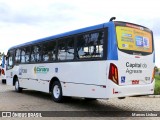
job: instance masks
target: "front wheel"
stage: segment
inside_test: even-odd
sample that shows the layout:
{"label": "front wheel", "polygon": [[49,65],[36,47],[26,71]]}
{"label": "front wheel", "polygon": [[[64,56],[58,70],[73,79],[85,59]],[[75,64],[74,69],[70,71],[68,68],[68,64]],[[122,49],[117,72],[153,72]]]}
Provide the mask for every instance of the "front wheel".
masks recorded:
{"label": "front wheel", "polygon": [[61,85],[59,81],[55,81],[53,84],[52,91],[52,98],[54,101],[59,103],[63,101],[62,89]]}
{"label": "front wheel", "polygon": [[22,88],[19,87],[19,83],[18,78],[15,83],[15,91],[18,92],[22,92]]}

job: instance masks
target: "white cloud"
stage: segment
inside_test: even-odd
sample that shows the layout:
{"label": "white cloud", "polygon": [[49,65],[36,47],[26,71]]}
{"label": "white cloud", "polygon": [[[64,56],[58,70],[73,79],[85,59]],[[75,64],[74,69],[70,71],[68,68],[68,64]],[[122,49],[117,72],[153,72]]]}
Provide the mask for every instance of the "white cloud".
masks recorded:
{"label": "white cloud", "polygon": [[[113,16],[116,16],[118,21],[126,21],[139,24],[148,27],[153,30],[156,46],[156,51],[159,50],[158,46],[160,43],[159,37],[160,39],[160,27],[159,0],[153,0],[155,1],[149,0],[87,0],[89,1],[83,0],[1,0],[0,3],[0,45],[0,50],[6,50],[10,47],[17,44],[47,36],[83,27],[101,23],[106,22]],[[156,53],[156,61],[160,61],[158,54]]]}

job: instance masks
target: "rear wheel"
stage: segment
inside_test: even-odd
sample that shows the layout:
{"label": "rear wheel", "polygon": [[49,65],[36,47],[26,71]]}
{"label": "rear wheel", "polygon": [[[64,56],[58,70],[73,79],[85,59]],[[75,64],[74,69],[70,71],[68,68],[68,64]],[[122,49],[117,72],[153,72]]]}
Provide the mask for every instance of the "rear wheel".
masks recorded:
{"label": "rear wheel", "polygon": [[59,103],[63,101],[62,89],[61,85],[59,81],[55,81],[53,84],[52,91],[52,98],[54,101]]}
{"label": "rear wheel", "polygon": [[2,79],[2,83],[5,84],[6,84],[6,79]]}
{"label": "rear wheel", "polygon": [[19,83],[18,78],[15,83],[15,91],[18,92],[22,92],[22,88],[18,87],[20,86]]}
{"label": "rear wheel", "polygon": [[118,97],[118,99],[125,99],[125,97]]}

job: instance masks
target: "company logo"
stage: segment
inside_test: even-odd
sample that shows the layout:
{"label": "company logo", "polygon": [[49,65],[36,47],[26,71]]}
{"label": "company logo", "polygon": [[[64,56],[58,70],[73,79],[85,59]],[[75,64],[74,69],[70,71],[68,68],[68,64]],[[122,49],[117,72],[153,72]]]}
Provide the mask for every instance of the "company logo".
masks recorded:
{"label": "company logo", "polygon": [[22,75],[22,73],[27,73],[27,69],[20,68],[19,71],[19,75]]}
{"label": "company logo", "polygon": [[47,68],[44,66],[37,66],[39,67],[34,67],[34,73],[36,74],[37,73],[41,73],[45,74],[49,72],[49,68]]}

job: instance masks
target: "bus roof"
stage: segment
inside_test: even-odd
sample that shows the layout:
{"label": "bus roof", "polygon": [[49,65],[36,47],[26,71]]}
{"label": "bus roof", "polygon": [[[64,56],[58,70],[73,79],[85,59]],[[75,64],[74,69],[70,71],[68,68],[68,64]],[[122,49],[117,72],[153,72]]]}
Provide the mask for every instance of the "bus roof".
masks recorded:
{"label": "bus roof", "polygon": [[[98,29],[104,28],[104,25],[105,27],[107,23],[103,23],[101,24],[88,27],[75,30],[59,34],[43,38],[35,40],[21,44],[11,47],[9,50],[16,48],[30,45],[43,42],[48,41],[55,39],[64,37],[76,34],[82,33],[93,30]],[[108,23],[110,23],[109,21]]]}
{"label": "bus roof", "polygon": [[[47,37],[43,38],[42,38],[28,42],[17,45],[10,48],[9,50],[25,46],[28,46],[33,44],[37,44],[43,42],[48,41],[59,38],[70,36],[76,34],[87,32],[89,31],[103,28],[107,27],[111,26],[110,27],[114,25],[115,22],[124,23],[128,23],[130,22],[116,21],[110,21],[108,22],[92,26],[79,29],[63,33]],[[148,31],[152,31],[151,30],[143,26],[137,24],[129,23],[131,24],[140,26],[148,30]]]}

